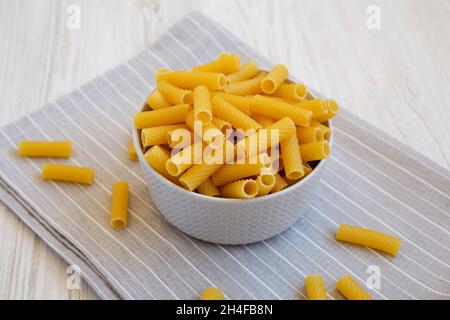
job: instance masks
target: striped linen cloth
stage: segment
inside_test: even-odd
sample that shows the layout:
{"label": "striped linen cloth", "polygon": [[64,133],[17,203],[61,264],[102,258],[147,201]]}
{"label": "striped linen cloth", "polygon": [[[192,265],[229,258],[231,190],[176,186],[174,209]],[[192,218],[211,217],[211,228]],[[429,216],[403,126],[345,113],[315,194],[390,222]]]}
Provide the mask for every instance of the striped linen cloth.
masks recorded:
{"label": "striped linen cloth", "polygon": [[[324,275],[330,300],[344,298],[335,290],[335,281],[344,274],[350,274],[364,286],[374,271],[380,270],[380,289],[367,289],[377,299],[449,299],[450,293],[450,174],[435,164],[372,127],[345,110],[335,119],[335,143],[333,153],[316,196],[302,219],[282,234],[266,241],[244,246],[223,246],[205,243],[188,237],[168,224],[153,206],[137,163],[127,158],[133,114],[139,110],[148,93],[154,86],[154,71],[158,68],[186,69],[210,60],[223,51],[238,52],[243,60],[252,59],[267,70],[273,65],[214,22],[194,11],[174,25],[163,37],[143,53],[54,102],[0,130],[0,198],[35,232],[69,263],[78,266],[84,279],[105,299],[196,299],[205,287],[214,286],[221,288],[229,299],[305,299],[304,277],[312,272]],[[70,140],[74,142],[74,158],[60,162],[94,167],[97,181],[90,187],[42,181],[39,176],[43,163],[55,160],[19,158],[14,151],[19,141],[26,139]],[[394,257],[368,249],[334,241],[335,232],[341,223],[363,226],[402,237],[402,245],[399,255]],[[129,228],[117,232],[109,227],[108,218],[112,183],[118,180],[127,180],[130,184]]]}

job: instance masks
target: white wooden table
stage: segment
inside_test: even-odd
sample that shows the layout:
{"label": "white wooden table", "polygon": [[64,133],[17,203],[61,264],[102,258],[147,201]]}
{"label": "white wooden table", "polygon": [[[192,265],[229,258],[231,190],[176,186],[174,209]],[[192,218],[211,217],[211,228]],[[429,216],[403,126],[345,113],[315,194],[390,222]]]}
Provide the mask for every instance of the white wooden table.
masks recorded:
{"label": "white wooden table", "polygon": [[[171,24],[193,9],[200,10],[226,26],[274,61],[286,63],[296,75],[311,86],[331,97],[366,120],[447,168],[450,166],[450,0],[384,0],[286,0],[282,1],[268,0],[204,1],[194,0],[77,0],[22,0],[0,0],[0,126],[10,122],[69,91],[138,53],[157,39]],[[27,228],[10,210],[0,204],[0,299],[93,299],[97,296],[85,283],[80,290],[67,290],[66,285],[66,263],[61,259]],[[80,8],[80,29],[67,28],[68,10],[72,4]],[[380,9],[380,29],[371,29],[366,25],[376,26],[376,15],[370,16],[366,11],[373,4]]]}

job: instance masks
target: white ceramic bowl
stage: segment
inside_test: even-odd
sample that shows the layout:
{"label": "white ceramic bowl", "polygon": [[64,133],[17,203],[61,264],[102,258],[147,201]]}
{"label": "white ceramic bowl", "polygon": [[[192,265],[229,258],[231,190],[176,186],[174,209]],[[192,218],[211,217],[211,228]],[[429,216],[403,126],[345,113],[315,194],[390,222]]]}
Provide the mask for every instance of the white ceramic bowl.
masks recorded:
{"label": "white ceramic bowl", "polygon": [[[147,183],[153,202],[162,215],[173,225],[190,236],[209,242],[230,245],[246,244],[261,241],[273,237],[293,225],[303,214],[307,206],[313,198],[316,188],[323,173],[328,160],[322,160],[309,175],[297,183],[279,192],[248,200],[230,199],[210,197],[188,191],[172,183],[162,176],[147,163],[142,152],[138,130],[133,130],[133,141],[143,173],[143,176]],[[331,134],[330,147],[332,150],[333,138],[333,132],[331,123],[329,123]]]}

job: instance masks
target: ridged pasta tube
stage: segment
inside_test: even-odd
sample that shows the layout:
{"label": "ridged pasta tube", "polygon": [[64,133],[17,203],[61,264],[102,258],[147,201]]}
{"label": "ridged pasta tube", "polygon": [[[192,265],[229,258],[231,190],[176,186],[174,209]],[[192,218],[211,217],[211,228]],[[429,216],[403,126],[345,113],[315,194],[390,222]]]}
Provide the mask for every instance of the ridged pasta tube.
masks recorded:
{"label": "ridged pasta tube", "polygon": [[252,118],[257,122],[262,125],[263,128],[266,128],[272,125],[275,121],[269,117],[260,114],[254,113],[256,114],[252,114]]}
{"label": "ridged pasta tube", "polygon": [[255,76],[258,72],[258,66],[253,61],[249,61],[242,65],[242,66],[240,70],[233,73],[227,75],[227,79],[229,84],[230,84],[247,80]]}
{"label": "ridged pasta tube", "polygon": [[220,92],[214,92],[213,97],[215,96],[219,96],[223,98],[231,104],[243,112],[247,114],[250,114],[250,109],[251,97],[247,96],[242,96]]}
{"label": "ridged pasta tube", "polygon": [[232,182],[221,187],[219,189],[221,196],[225,198],[248,199],[256,197],[258,193],[258,185],[254,180],[248,179],[247,180],[243,180]]}
{"label": "ridged pasta tube", "polygon": [[177,87],[171,84],[166,81],[159,81],[157,84],[157,90],[162,94],[164,98],[172,104],[176,105],[183,104],[187,104],[191,105],[193,102],[193,92],[189,90],[185,90]]}
{"label": "ridged pasta tube", "polygon": [[259,175],[256,180],[257,186],[258,184],[258,196],[263,196],[268,194],[274,188],[276,181],[276,179],[274,175],[265,174],[263,175]]}
{"label": "ridged pasta tube", "polygon": [[271,95],[274,97],[278,97],[284,99],[296,101],[300,101],[305,98],[307,94],[307,90],[305,85],[301,84],[294,83],[288,84],[284,83],[279,86],[279,88]]}
{"label": "ridged pasta tube", "polygon": [[170,106],[171,105],[170,103],[159,91],[155,90],[150,94],[146,100],[147,105],[148,105],[154,110],[165,108]]}
{"label": "ridged pasta tube", "polygon": [[328,113],[324,115],[317,117],[316,116],[314,120],[315,120],[321,123],[323,123],[327,121],[335,116],[339,110],[339,106],[335,100],[326,100],[326,102],[325,102],[328,109]]}
{"label": "ridged pasta tube", "polygon": [[339,279],[336,283],[336,287],[341,293],[343,295],[349,300],[373,300],[373,298],[349,275],[345,275]]}
{"label": "ridged pasta tube", "polygon": [[170,148],[175,149],[183,149],[193,143],[194,135],[194,133],[186,127],[187,128],[177,128],[173,130],[168,131],[166,137],[167,143]]}
{"label": "ridged pasta tube", "polygon": [[166,163],[166,168],[168,173],[173,176],[178,176],[195,164],[201,163],[203,155],[203,150],[205,146],[203,141],[197,142],[185,148],[179,152],[173,155]]}
{"label": "ridged pasta tube", "polygon": [[318,127],[322,130],[323,134],[324,140],[330,140],[331,136],[331,131],[329,127],[314,120],[311,123],[311,127]]}
{"label": "ridged pasta tube", "polygon": [[385,234],[372,230],[359,227],[341,224],[338,229],[336,236],[336,240],[342,241],[367,247],[382,251],[390,254],[396,256],[400,248],[401,241],[400,238]]}
{"label": "ridged pasta tube", "polygon": [[194,113],[194,120],[202,122],[203,125],[207,125],[211,123],[213,116],[212,117],[211,99],[209,91],[206,87],[201,85],[194,89],[194,101],[193,105]]}
{"label": "ridged pasta tube", "polygon": [[264,78],[267,73],[261,72],[254,77],[248,80],[233,83],[226,85],[224,91],[229,94],[232,94],[241,96],[245,96],[258,94],[262,92],[260,84],[262,79]]}
{"label": "ridged pasta tube", "polygon": [[303,161],[307,162],[312,161],[316,161],[325,159],[329,156],[330,152],[330,148],[328,142],[326,141],[322,141],[318,142],[305,144],[301,144],[300,147],[300,152],[302,156]]}
{"label": "ridged pasta tube", "polygon": [[294,122],[298,126],[305,127],[309,127],[311,123],[312,119],[312,112],[308,110],[303,109],[294,107],[286,103],[280,101],[276,98],[268,97],[259,95],[255,95],[252,99],[250,109],[252,113],[258,113],[270,117],[274,119],[280,119],[284,117],[290,117]]}
{"label": "ridged pasta tube", "polygon": [[121,182],[117,182],[113,185],[112,192],[111,209],[110,220],[110,224],[112,228],[117,229],[122,229],[127,227],[128,207],[128,198],[129,188],[128,183],[124,181],[119,181]]}
{"label": "ridged pasta tube", "polygon": [[92,184],[94,179],[94,170],[90,168],[73,166],[60,164],[44,164],[42,172],[42,178],[48,180],[53,180],[66,182],[70,182],[84,184]]}
{"label": "ridged pasta tube", "polygon": [[297,138],[299,143],[301,144],[305,144],[309,143],[318,142],[322,140],[324,140],[324,134],[323,130],[319,127],[307,127],[309,128],[298,127],[297,130]]}
{"label": "ridged pasta tube", "polygon": [[208,178],[198,186],[197,190],[199,193],[204,195],[213,197],[220,196],[220,194],[219,190],[212,182],[211,178]]}
{"label": "ridged pasta tube", "polygon": [[223,98],[219,96],[215,96],[212,101],[212,108],[214,115],[220,118],[229,122],[234,128],[239,129],[245,130],[252,129],[258,129],[262,126],[256,122],[249,116],[231,104]]}
{"label": "ridged pasta tube", "polygon": [[296,104],[293,106],[298,107],[307,110],[311,111],[313,115],[313,119],[316,119],[323,116],[328,114],[328,105],[327,100],[317,99],[314,99]]}
{"label": "ridged pasta tube", "polygon": [[155,145],[162,145],[167,143],[167,133],[178,129],[188,130],[187,125],[183,124],[177,124],[175,125],[171,125],[154,127],[142,129],[141,134],[141,142],[144,148],[146,148]]}
{"label": "ridged pasta tube", "polygon": [[305,278],[305,286],[307,294],[308,300],[327,300],[327,294],[323,277],[319,275],[313,274],[314,275],[310,275]]}
{"label": "ridged pasta tube", "polygon": [[285,65],[281,64],[276,64],[273,68],[270,73],[265,76],[262,80],[260,86],[261,84],[261,89],[264,93],[269,94],[270,94],[274,93],[287,78],[288,76],[288,69]]}
{"label": "ridged pasta tube", "polygon": [[217,57],[217,59],[211,62],[201,65],[192,68],[192,71],[208,72],[217,73],[222,73],[227,74],[236,72],[240,70],[240,60],[239,55],[235,54],[223,53]]}
{"label": "ridged pasta tube", "polygon": [[144,157],[151,167],[154,169],[167,179],[176,184],[179,184],[178,179],[169,174],[166,168],[166,163],[170,158],[170,152],[160,146],[154,146],[145,153]]}
{"label": "ridged pasta tube", "polygon": [[291,136],[284,140],[280,142],[281,148],[281,152],[283,159],[285,173],[287,178],[293,180],[302,178],[304,176],[304,172],[303,168],[301,155],[297,137],[296,133],[291,135]]}
{"label": "ridged pasta tube", "polygon": [[19,155],[23,157],[46,157],[63,158],[67,158],[71,157],[72,153],[72,143],[69,141],[20,141],[18,147]]}
{"label": "ridged pasta tube", "polygon": [[223,90],[225,87],[227,79],[223,73],[202,72],[194,71],[172,71],[165,74],[160,77],[162,81],[158,83],[158,91],[159,89],[159,83],[165,81],[171,84],[176,87],[186,89],[193,90],[198,86],[202,85],[206,87],[210,90]]}
{"label": "ridged pasta tube", "polygon": [[273,176],[275,177],[275,185],[272,189],[270,193],[275,193],[280,191],[284,189],[289,186],[288,185],[287,182],[283,179],[279,173],[277,173]]}
{"label": "ridged pasta tube", "polygon": [[174,106],[152,111],[148,111],[140,112],[136,113],[134,117],[135,129],[142,129],[154,127],[184,123],[187,115],[191,110],[190,106],[186,104]]}
{"label": "ridged pasta tube", "polygon": [[225,139],[223,132],[219,129],[212,123],[206,125],[202,125],[201,122],[196,122],[194,118],[194,113],[190,112],[186,117],[185,122],[189,128],[193,130],[194,134],[199,137],[208,144],[211,143],[216,146],[221,145]]}

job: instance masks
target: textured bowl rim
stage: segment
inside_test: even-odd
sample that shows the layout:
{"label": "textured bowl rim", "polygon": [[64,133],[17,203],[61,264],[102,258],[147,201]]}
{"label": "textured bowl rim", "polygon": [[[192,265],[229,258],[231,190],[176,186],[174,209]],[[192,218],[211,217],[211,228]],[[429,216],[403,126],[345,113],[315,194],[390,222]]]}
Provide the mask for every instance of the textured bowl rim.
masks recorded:
{"label": "textured bowl rim", "polygon": [[[312,170],[312,172],[298,182],[278,192],[259,197],[257,197],[250,199],[238,199],[214,197],[209,196],[190,191],[187,190],[173,183],[164,177],[146,162],[144,156],[142,149],[139,142],[139,136],[138,131],[133,127],[133,134],[135,138],[134,146],[139,155],[139,162],[142,158],[145,162],[145,163],[161,182],[176,190],[184,192],[189,196],[197,197],[206,201],[221,203],[255,203],[273,199],[281,196],[286,193],[296,190],[306,183],[322,168],[329,159],[332,153],[334,137],[334,132],[332,122],[328,119],[328,125],[331,131],[331,137],[329,142],[330,148],[330,156],[323,160],[319,161],[318,165]],[[135,144],[139,143],[139,145]]]}

